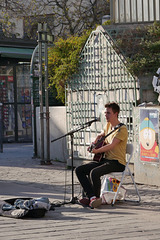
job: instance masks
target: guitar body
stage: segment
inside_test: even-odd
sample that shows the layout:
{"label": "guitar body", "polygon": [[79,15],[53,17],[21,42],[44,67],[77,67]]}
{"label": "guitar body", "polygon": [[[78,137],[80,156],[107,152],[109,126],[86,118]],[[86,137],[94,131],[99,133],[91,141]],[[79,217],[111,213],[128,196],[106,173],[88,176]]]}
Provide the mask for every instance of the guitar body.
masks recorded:
{"label": "guitar body", "polygon": [[[100,138],[96,144],[95,149],[101,148],[101,147],[105,145],[105,140],[103,136],[102,138]],[[102,158],[104,154],[105,153],[98,153],[94,155],[93,160],[94,161],[95,161],[99,162]]]}

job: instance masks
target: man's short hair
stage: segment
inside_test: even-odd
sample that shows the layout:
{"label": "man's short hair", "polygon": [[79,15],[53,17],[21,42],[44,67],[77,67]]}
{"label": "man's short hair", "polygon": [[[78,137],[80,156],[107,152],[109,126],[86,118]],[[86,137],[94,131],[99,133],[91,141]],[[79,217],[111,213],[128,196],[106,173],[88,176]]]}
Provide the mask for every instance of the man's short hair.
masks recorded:
{"label": "man's short hair", "polygon": [[120,109],[120,108],[118,104],[114,102],[109,103],[105,104],[105,108],[111,108],[114,113],[116,113],[116,111],[119,115]]}

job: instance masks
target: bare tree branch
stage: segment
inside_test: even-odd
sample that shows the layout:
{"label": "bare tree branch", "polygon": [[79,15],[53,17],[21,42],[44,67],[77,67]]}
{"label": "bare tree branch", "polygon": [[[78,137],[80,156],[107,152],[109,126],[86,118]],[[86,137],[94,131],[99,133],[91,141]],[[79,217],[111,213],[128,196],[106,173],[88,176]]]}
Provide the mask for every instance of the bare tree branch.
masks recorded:
{"label": "bare tree branch", "polygon": [[28,32],[30,28],[30,37],[36,37],[31,35],[31,31],[34,36],[33,30],[34,26],[39,22],[43,21],[47,22],[52,32],[56,36],[62,36],[64,37],[68,35],[73,35],[77,34],[80,35],[84,29],[94,28],[96,24],[101,24],[101,20],[104,15],[109,14],[109,1],[107,0],[46,0],[0,0],[0,5],[1,9],[0,11],[4,14],[1,14],[1,21],[5,23],[5,19],[11,19],[14,17],[21,19],[23,18],[25,21],[24,25],[27,32]]}

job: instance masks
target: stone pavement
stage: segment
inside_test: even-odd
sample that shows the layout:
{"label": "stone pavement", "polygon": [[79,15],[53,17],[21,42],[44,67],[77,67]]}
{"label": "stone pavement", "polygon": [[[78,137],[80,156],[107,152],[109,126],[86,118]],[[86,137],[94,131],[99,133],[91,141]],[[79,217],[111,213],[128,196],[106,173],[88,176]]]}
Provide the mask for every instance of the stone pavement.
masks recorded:
{"label": "stone pavement", "polygon": [[[96,209],[91,209],[87,207],[83,207],[76,203],[67,204],[73,196],[80,196],[81,189],[75,176],[74,177],[74,195],[72,192],[71,170],[66,169],[65,163],[53,161],[53,165],[40,165],[40,159],[32,159],[32,144],[4,144],[4,152],[0,154],[0,196],[1,200],[17,197],[17,198],[26,197],[48,197],[51,203],[66,203],[59,207],[57,206],[54,211],[50,211],[46,213],[45,217],[37,219],[17,219],[4,217],[0,217],[0,240],[50,240],[85,239],[114,240],[119,239],[126,240],[130,239],[135,240],[156,240],[160,239],[160,187],[143,185],[137,185],[142,199],[141,204],[134,202],[117,202],[114,207],[107,205],[103,205]],[[134,188],[127,177],[125,186],[129,197],[136,198]]]}

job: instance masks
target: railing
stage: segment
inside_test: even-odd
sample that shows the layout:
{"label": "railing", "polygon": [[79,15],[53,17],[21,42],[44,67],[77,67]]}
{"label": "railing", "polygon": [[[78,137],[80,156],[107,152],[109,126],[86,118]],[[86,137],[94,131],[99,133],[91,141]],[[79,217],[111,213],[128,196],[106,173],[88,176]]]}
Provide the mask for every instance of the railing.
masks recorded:
{"label": "railing", "polygon": [[160,21],[160,1],[158,0],[112,0],[110,4],[111,4],[111,20],[115,23],[137,23]]}

